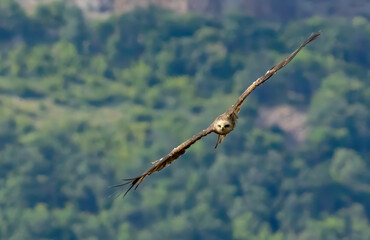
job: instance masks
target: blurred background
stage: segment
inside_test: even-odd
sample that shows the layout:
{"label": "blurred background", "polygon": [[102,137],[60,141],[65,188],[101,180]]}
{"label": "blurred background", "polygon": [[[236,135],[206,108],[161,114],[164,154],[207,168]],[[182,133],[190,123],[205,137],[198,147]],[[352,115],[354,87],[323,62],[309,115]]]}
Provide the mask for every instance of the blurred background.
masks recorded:
{"label": "blurred background", "polygon": [[[370,0],[341,1],[333,0],[318,1],[230,0],[70,0],[64,1],[30,0],[0,0],[0,239],[20,240],[29,239],[117,239],[122,240],[175,239],[326,240],[343,239],[370,240],[370,22]],[[215,151],[216,135],[211,135],[194,144],[188,152],[166,169],[147,178],[137,191],[130,192],[125,199],[109,197],[118,189],[109,189],[123,178],[134,177],[148,169],[151,162],[160,158],[182,142],[208,126],[212,120],[234,103],[239,94],[268,69],[292,51],[311,33],[320,30],[323,35],[303,49],[293,61],[248,97],[242,108],[237,127]]]}

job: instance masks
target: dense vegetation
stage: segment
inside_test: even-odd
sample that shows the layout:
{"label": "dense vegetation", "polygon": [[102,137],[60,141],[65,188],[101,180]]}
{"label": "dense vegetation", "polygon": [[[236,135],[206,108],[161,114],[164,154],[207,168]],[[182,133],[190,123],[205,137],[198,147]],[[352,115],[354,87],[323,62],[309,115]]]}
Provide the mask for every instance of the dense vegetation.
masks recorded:
{"label": "dense vegetation", "polygon": [[[369,76],[370,54],[370,24],[365,18],[341,19],[327,19],[315,17],[283,24],[258,20],[232,12],[217,20],[193,15],[178,15],[159,9],[143,9],[102,21],[86,22],[79,10],[59,3],[41,6],[30,16],[11,0],[1,0],[0,8],[0,239],[214,239],[293,240],[370,239],[370,85]],[[195,144],[187,153],[168,168],[147,178],[137,191],[132,192],[124,199],[111,199],[109,186],[119,182],[121,178],[135,176],[150,167],[150,162],[160,158],[182,141],[208,126],[209,122],[233,103],[238,95],[254,80],[293,49],[312,32],[322,29],[323,35],[301,52],[294,61],[252,94],[243,106],[237,127],[215,151],[216,136],[212,135]],[[278,126],[262,127],[258,117],[262,107],[274,108],[285,104],[307,115],[308,130],[303,142],[292,141],[288,133]]]}

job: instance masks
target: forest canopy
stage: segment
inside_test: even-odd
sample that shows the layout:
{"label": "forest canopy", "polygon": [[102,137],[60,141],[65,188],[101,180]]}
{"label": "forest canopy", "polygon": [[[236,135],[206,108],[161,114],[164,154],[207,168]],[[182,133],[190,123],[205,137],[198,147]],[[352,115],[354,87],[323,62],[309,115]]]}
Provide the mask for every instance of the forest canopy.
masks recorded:
{"label": "forest canopy", "polygon": [[[86,20],[79,9],[62,3],[42,4],[32,13],[26,13],[15,1],[5,0],[0,3],[0,239],[218,239],[287,240],[370,239],[370,84],[369,77],[370,53],[367,45],[370,41],[370,22],[363,17],[347,18],[332,18],[314,17],[282,23],[257,19],[232,11],[219,18],[188,14],[181,15],[154,7],[139,9],[103,20]],[[299,53],[292,63],[251,94],[243,105],[237,127],[215,151],[216,137],[212,135],[200,141],[170,167],[147,178],[138,191],[132,192],[123,200],[108,197],[114,192],[109,187],[124,178],[136,176],[183,141],[208,126],[209,122],[229,107],[246,87],[294,49],[309,33],[322,30],[322,36]],[[288,129],[282,120],[271,121],[278,109],[290,109],[292,115],[304,118],[297,127]],[[292,126],[299,120],[291,117],[287,125]]]}

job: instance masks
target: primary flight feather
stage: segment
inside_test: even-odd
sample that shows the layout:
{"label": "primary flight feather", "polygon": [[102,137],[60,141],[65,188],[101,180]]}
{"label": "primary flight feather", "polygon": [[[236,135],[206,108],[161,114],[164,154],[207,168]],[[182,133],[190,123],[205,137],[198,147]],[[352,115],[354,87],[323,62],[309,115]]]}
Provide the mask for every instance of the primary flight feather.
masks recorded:
{"label": "primary flight feather", "polygon": [[309,43],[318,37],[321,33],[312,33],[298,48],[278,64],[274,66],[263,75],[251,84],[242,94],[237,100],[235,104],[230,107],[227,111],[216,118],[209,127],[184,142],[174,149],[167,155],[156,161],[152,162],[153,166],[148,171],[137,177],[128,179],[124,179],[125,183],[116,185],[113,187],[119,187],[129,185],[128,189],[123,196],[125,196],[133,187],[137,188],[146,177],[157,171],[161,170],[172,163],[175,160],[185,153],[186,150],[193,144],[205,136],[213,132],[219,135],[215,148],[221,143],[225,136],[233,130],[236,124],[241,105],[250,93],[257,87],[263,83],[276,73],[280,69],[287,65],[296,55],[299,51]]}

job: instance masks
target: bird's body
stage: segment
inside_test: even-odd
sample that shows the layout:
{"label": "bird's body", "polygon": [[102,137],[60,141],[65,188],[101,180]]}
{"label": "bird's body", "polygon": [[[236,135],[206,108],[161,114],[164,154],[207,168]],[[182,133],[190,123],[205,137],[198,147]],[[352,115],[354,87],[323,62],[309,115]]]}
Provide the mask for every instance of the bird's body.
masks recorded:
{"label": "bird's body", "polygon": [[215,148],[221,143],[225,136],[231,132],[235,128],[237,121],[238,115],[240,111],[240,107],[248,95],[257,87],[263,83],[276,73],[280,69],[289,63],[302,48],[315,39],[321,34],[316,32],[309,37],[292,53],[282,61],[276,65],[266,72],[263,76],[259,78],[250,85],[242,94],[237,100],[235,104],[230,107],[226,112],[220,115],[213,121],[209,127],[204,130],[173,149],[170,153],[158,160],[153,162],[153,167],[148,171],[137,177],[129,179],[125,179],[126,183],[120,184],[114,187],[120,187],[128,184],[130,185],[129,189],[125,192],[124,196],[135,186],[135,190],[145,178],[150,175],[154,172],[159,171],[169,165],[175,160],[185,153],[186,149],[203,137],[213,132],[218,134],[218,139]]}
{"label": "bird's body", "polygon": [[210,125],[213,127],[214,131],[214,132],[218,134],[218,139],[215,148],[217,148],[219,144],[223,141],[224,137],[234,129],[236,125],[238,116],[233,112],[228,113],[227,111],[216,118],[214,122]]}

